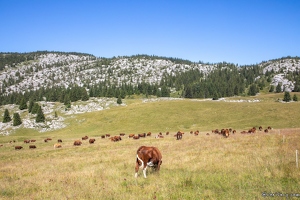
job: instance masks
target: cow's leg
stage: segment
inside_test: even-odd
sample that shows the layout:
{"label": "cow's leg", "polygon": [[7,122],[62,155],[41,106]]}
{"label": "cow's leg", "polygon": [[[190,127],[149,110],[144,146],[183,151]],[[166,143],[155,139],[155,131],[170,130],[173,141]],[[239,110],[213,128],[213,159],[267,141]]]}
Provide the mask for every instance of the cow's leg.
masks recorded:
{"label": "cow's leg", "polygon": [[147,178],[146,175],[147,166],[145,166],[145,168],[143,170],[144,178]]}

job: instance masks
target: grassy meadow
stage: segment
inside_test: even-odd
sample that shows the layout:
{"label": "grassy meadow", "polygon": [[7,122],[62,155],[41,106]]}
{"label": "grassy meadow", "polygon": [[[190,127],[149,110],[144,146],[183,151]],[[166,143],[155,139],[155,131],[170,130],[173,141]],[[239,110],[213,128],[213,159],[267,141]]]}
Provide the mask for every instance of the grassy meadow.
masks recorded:
{"label": "grassy meadow", "polygon": [[[157,101],[144,103],[142,99],[125,99],[126,106],[113,107],[107,110],[75,115],[67,120],[68,127],[59,130],[42,133],[29,129],[18,129],[14,134],[7,136],[0,136],[0,172],[0,199],[131,199],[135,200],[148,199],[263,199],[262,193],[278,195],[300,195],[300,169],[296,167],[296,150],[300,150],[300,102],[282,103],[275,101],[282,96],[273,94],[254,97],[242,97],[228,98],[232,101],[242,99],[246,100],[260,99],[260,102],[233,102],[194,100],[185,100]],[[149,169],[147,171],[147,179],[144,178],[140,169],[138,178],[133,177],[136,157],[136,150],[142,145],[158,147],[162,153],[163,161],[160,172],[156,173]],[[232,134],[227,138],[211,133],[211,129],[231,128],[237,130],[237,134]],[[273,127],[269,133],[257,132],[253,134],[240,134],[254,126]],[[112,142],[107,138],[101,140],[100,136],[104,134],[118,135],[125,132],[122,142]],[[94,145],[85,140],[81,146],[73,146],[73,141],[86,135],[97,140]],[[136,140],[126,137],[131,133],[137,134],[151,131],[153,136]],[[29,144],[24,144],[23,139],[36,139],[36,149],[28,149]],[[173,135],[179,130],[185,132],[182,140],[177,141]],[[59,139],[63,139],[62,148],[54,150],[53,145]],[[153,138],[161,131],[165,137],[161,139]],[[197,137],[188,132],[197,130],[201,133]],[[20,150],[14,149],[14,145],[20,145],[24,148]],[[47,143],[42,140],[48,137],[53,139]],[[15,143],[8,142],[16,139]],[[170,135],[165,135],[168,130]]]}

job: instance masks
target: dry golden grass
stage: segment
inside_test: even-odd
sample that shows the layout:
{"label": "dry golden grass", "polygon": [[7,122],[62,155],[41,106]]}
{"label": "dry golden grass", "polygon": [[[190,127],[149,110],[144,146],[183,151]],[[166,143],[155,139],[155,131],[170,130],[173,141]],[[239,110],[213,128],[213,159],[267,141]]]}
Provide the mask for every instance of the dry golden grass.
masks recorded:
{"label": "dry golden grass", "polygon": [[[0,137],[0,168],[0,199],[151,199],[262,199],[262,192],[291,194],[300,192],[300,170],[296,168],[295,151],[300,149],[300,126],[299,122],[300,114],[300,107],[298,102],[290,103],[280,103],[270,100],[277,97],[268,95],[258,103],[241,103],[205,101],[191,101],[187,100],[144,103],[138,99],[129,99],[127,107],[117,107],[99,112],[77,115],[67,121],[68,127],[60,130],[44,133],[39,133],[33,130],[21,129],[9,136]],[[134,170],[137,148],[142,145],[155,146],[162,150],[163,160],[160,173],[156,173],[149,170],[147,179],[143,178],[141,170],[138,179],[134,178]],[[265,128],[272,125],[273,129],[268,133],[258,132],[254,134],[239,134],[242,131],[261,124]],[[237,130],[236,134],[226,138],[210,132],[216,128],[232,128]],[[121,142],[112,142],[107,138],[101,140],[100,136],[106,133],[116,135],[122,132],[127,133]],[[73,147],[73,141],[87,135],[96,139],[95,145],[83,140],[83,146]],[[127,137],[129,133],[139,133],[152,131],[151,137],[134,140]],[[23,139],[36,139],[37,149],[28,149],[29,144],[24,144]],[[178,141],[173,136],[179,129],[185,132],[182,140]],[[58,138],[63,140],[62,149],[53,149]],[[154,135],[163,132],[165,139],[155,139]],[[200,130],[199,136],[191,135],[189,130]],[[21,145],[25,148],[18,151],[14,150],[14,145]],[[46,143],[42,140],[50,136],[53,140]],[[170,131],[170,135],[166,136],[166,131]],[[7,143],[16,139],[15,143]]]}
{"label": "dry golden grass", "polygon": [[[292,193],[299,192],[300,172],[296,167],[295,150],[300,149],[299,138],[300,140],[299,129],[290,130],[273,130],[267,134],[260,132],[248,135],[238,133],[226,139],[217,134],[206,135],[206,132],[200,132],[200,136],[195,136],[189,133],[185,133],[182,140],[177,141],[172,133],[162,139],[155,139],[153,136],[136,140],[130,139],[125,136],[121,142],[112,142],[108,139],[96,138],[96,143],[91,145],[86,141],[79,147],[72,146],[72,140],[64,141],[61,149],[53,149],[54,140],[47,143],[36,141],[37,149],[28,149],[28,145],[22,144],[24,149],[17,151],[13,150],[13,144],[5,144],[0,150],[1,157],[0,168],[0,192],[1,199],[153,199],[156,195],[156,199],[260,199],[262,191],[273,192]],[[157,146],[163,154],[163,163],[159,174],[149,170],[147,179],[143,178],[141,170],[138,179],[134,178],[135,155],[137,148],[142,145]]]}

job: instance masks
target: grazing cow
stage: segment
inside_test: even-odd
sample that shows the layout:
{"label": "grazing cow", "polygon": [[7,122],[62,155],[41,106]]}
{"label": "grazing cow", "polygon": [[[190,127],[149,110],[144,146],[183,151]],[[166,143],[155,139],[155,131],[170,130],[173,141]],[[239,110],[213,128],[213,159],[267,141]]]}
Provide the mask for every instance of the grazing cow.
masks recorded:
{"label": "grazing cow", "polygon": [[61,144],[57,143],[55,145],[54,143],[54,148],[61,148],[63,146]]}
{"label": "grazing cow", "polygon": [[58,139],[58,143],[62,143],[62,140],[60,139]]}
{"label": "grazing cow", "polygon": [[29,145],[29,149],[35,149],[37,147],[34,145]]}
{"label": "grazing cow", "polygon": [[120,136],[125,136],[125,133],[120,133]]}
{"label": "grazing cow", "polygon": [[30,140],[30,142],[36,142],[36,140]]}
{"label": "grazing cow", "polygon": [[219,130],[217,129],[213,130],[212,129],[212,133],[219,134]]}
{"label": "grazing cow", "polygon": [[89,139],[89,143],[92,144],[95,142],[95,139]]}
{"label": "grazing cow", "polygon": [[268,128],[270,131],[272,129],[269,125]]}
{"label": "grazing cow", "polygon": [[236,130],[233,130],[232,133],[235,134],[236,132]]}
{"label": "grazing cow", "polygon": [[211,135],[208,133],[206,133],[206,135]]}
{"label": "grazing cow", "polygon": [[194,135],[197,136],[199,135],[199,130],[198,130],[194,132]]}
{"label": "grazing cow", "polygon": [[162,164],[162,155],[160,151],[155,147],[150,147],[142,146],[138,148],[137,152],[137,156],[135,170],[135,176],[137,179],[139,167],[140,168],[144,171],[143,172],[144,178],[147,178],[146,174],[147,166],[152,167],[157,171],[161,170],[160,169],[160,165]]}
{"label": "grazing cow", "polygon": [[23,148],[22,146],[15,146],[15,150],[19,150]]}
{"label": "grazing cow", "polygon": [[146,137],[146,133],[137,134],[140,136],[138,137]]}
{"label": "grazing cow", "polygon": [[122,140],[121,136],[113,136],[115,137],[111,137],[110,140],[114,142],[116,142]]}
{"label": "grazing cow", "polygon": [[193,134],[193,131],[190,131],[190,134]]}
{"label": "grazing cow", "polygon": [[48,142],[48,140],[46,139],[44,139],[44,142]]}
{"label": "grazing cow", "polygon": [[151,136],[151,132],[149,132],[148,131],[147,136]]}
{"label": "grazing cow", "polygon": [[135,139],[139,139],[139,135],[135,136],[135,135],[131,138]]}
{"label": "grazing cow", "polygon": [[182,139],[182,134],[184,134],[180,131],[178,131],[176,135],[177,139],[178,140]]}
{"label": "grazing cow", "polygon": [[88,138],[88,136],[84,136],[83,138],[82,136],[82,140],[87,140]]}
{"label": "grazing cow", "polygon": [[164,138],[164,136],[162,135],[158,135],[154,137],[157,139],[160,138]]}
{"label": "grazing cow", "polygon": [[24,140],[24,143],[30,143],[30,140]]}
{"label": "grazing cow", "polygon": [[133,138],[135,135],[136,134],[129,134],[128,138]]}
{"label": "grazing cow", "polygon": [[79,140],[75,140],[74,142],[74,146],[79,146],[83,143]]}
{"label": "grazing cow", "polygon": [[101,135],[101,138],[105,138],[105,135]]}
{"label": "grazing cow", "polygon": [[268,129],[265,129],[264,132],[267,133],[268,133]]}
{"label": "grazing cow", "polygon": [[167,130],[166,135],[169,135],[169,131],[168,132]]}
{"label": "grazing cow", "polygon": [[263,128],[261,127],[263,126],[259,126],[259,131],[262,131]]}
{"label": "grazing cow", "polygon": [[105,134],[106,137],[110,137],[110,134]]}

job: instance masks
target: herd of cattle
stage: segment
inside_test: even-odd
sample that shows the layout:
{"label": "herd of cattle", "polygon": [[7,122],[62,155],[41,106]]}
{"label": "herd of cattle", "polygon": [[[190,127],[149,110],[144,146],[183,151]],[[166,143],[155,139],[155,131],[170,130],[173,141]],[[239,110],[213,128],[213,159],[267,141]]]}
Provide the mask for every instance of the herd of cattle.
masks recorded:
{"label": "herd of cattle", "polygon": [[[144,177],[146,179],[146,171],[148,167],[152,167],[155,171],[159,171],[162,163],[162,155],[160,151],[157,147],[140,146],[137,151],[135,167],[135,177],[137,178],[139,169],[142,169]],[[220,130],[216,129],[212,130],[212,134],[218,134],[226,138],[228,138],[230,134],[236,134],[236,130],[230,129],[222,129]],[[126,133],[121,133],[115,136],[111,136],[110,134],[106,134],[101,136],[102,139],[108,138],[114,142],[121,141],[123,136],[124,138]],[[89,144],[93,144],[97,140],[94,138],[89,138],[88,136],[84,136],[79,140],[75,140],[73,143],[74,146],[81,146],[84,140],[88,140]],[[136,140],[140,138],[150,137],[152,135],[150,131],[149,133],[133,134],[129,134],[128,137]],[[242,134],[251,134],[256,133],[257,129],[254,127],[248,130],[239,132]],[[35,140],[24,140],[24,143],[29,143],[29,149],[35,149],[36,145],[31,144],[37,141]],[[181,140],[185,132],[179,131],[173,135],[177,140]],[[272,129],[270,126],[266,129],[264,129],[260,126],[257,131],[268,133]],[[57,143],[53,144],[54,148],[61,148],[62,139],[58,139]],[[199,135],[199,130],[195,131],[190,131],[190,134],[197,136]],[[164,136],[161,132],[154,137],[158,139],[160,138],[164,138]],[[22,146],[14,146],[17,151],[23,148]],[[52,140],[51,138],[46,138],[43,142],[48,142]],[[171,133],[166,132],[166,137]],[[17,142],[15,141],[10,141],[10,143]],[[210,135],[208,132],[206,135]],[[0,147],[3,146],[1,143]]]}
{"label": "herd of cattle", "polygon": [[[151,137],[153,133],[149,132],[148,133],[130,134],[126,137],[126,133],[121,133],[118,135],[112,136],[109,134],[105,134],[100,137],[103,139],[108,138],[110,141],[115,142],[121,141],[124,137],[129,138],[133,138],[131,139],[137,140],[141,138]],[[233,128],[230,128],[226,129],[213,129],[212,132],[214,134],[218,134],[226,138],[227,138],[231,135],[229,134],[236,134],[236,130],[231,129]],[[73,142],[74,147],[75,146],[81,146],[84,140],[88,140],[89,144],[94,144],[96,140],[95,138],[90,138],[87,136],[85,136],[80,139]],[[29,149],[33,149],[38,148],[33,143],[37,142],[35,141],[37,140],[32,140],[26,139],[28,140],[24,140],[24,143],[30,143],[29,145]],[[245,130],[240,132],[242,134],[252,134],[257,132],[256,126],[246,131]],[[164,134],[160,132],[154,136],[156,139],[165,138],[163,137],[168,136],[170,135],[169,131]],[[173,135],[177,140],[181,140],[183,136],[185,133],[181,131],[179,131]],[[267,133],[272,129],[270,126],[265,129],[262,128],[262,126],[258,126],[258,131]],[[62,146],[62,139],[58,139],[57,141],[58,142],[53,145],[54,148],[61,148]],[[195,130],[197,131],[190,131],[190,134],[197,136],[200,134],[199,130]],[[14,146],[15,150],[19,150],[23,148],[23,146]],[[46,138],[45,137],[44,142],[48,142],[52,140],[51,138]],[[10,141],[10,143],[16,142],[14,141]],[[206,135],[211,135],[208,133],[206,133]],[[0,144],[0,147],[4,145]]]}

